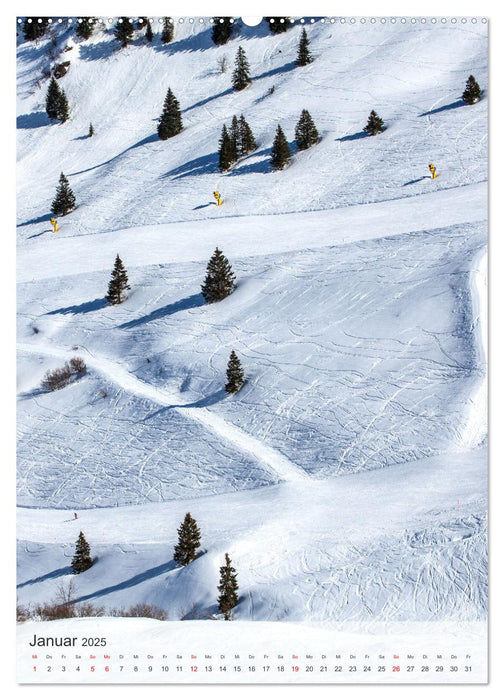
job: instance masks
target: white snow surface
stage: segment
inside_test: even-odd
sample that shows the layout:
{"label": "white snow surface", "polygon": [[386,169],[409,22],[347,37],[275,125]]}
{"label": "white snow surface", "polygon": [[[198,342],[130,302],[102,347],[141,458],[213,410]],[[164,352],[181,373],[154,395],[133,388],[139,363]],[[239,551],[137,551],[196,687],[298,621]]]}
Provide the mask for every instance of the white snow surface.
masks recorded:
{"label": "white snow surface", "polygon": [[[99,30],[88,42],[75,41],[67,30],[59,30],[54,41],[71,68],[60,81],[70,99],[71,119],[63,125],[50,124],[44,109],[50,41],[18,44],[18,599],[25,604],[51,599],[58,583],[69,581],[75,540],[82,528],[97,560],[93,567],[76,578],[79,599],[110,607],[149,602],[166,609],[172,621],[215,605],[219,566],[228,551],[239,574],[240,600],[234,616],[241,620],[477,620],[486,617],[486,173],[487,101],[466,107],[459,96],[470,72],[486,87],[486,30],[484,26],[318,25],[309,28],[314,62],[301,70],[293,64],[300,28],[272,37],[265,27],[245,28],[223,48],[212,45],[208,28],[185,23],[172,44],[147,46],[139,39],[122,51],[109,32]],[[268,159],[278,121],[292,144],[295,124],[303,107],[309,109],[323,138],[307,152],[296,152],[286,171],[270,173]],[[258,149],[227,174],[217,172],[217,145],[222,125],[243,112],[258,140]],[[206,262],[217,245],[226,253],[237,276],[237,290],[221,303],[206,306],[200,293]],[[201,556],[183,570],[172,559],[177,527],[189,510],[202,529]],[[163,143],[156,138],[156,123],[168,85],[178,97],[183,111],[184,132]],[[39,389],[43,374],[75,356],[84,358],[88,373],[64,389],[49,394]],[[60,171],[67,175],[79,205],[52,235],[47,219]],[[230,90],[230,74],[217,71],[219,56],[233,58],[239,44],[245,48],[252,70],[253,84],[240,94]],[[128,270],[131,291],[123,304],[111,308],[103,299],[116,252]],[[226,363],[233,348],[242,360],[247,382],[233,398],[223,392]],[[365,137],[361,130],[371,109],[376,109],[388,127],[382,135]],[[433,181],[425,177],[433,160],[441,176]],[[218,209],[211,200],[218,187],[225,203]],[[97,134],[85,138],[91,120]]]}

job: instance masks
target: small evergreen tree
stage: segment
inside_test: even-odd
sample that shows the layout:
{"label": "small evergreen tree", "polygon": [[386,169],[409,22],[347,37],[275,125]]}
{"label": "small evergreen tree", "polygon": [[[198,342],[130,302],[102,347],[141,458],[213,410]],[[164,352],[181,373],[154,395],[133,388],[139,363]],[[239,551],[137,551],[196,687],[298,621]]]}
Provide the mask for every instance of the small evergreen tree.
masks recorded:
{"label": "small evergreen tree", "polygon": [[46,112],[49,118],[63,122],[67,120],[69,116],[69,107],[65,92],[59,86],[53,75],[50,81],[46,95]]}
{"label": "small evergreen tree", "polygon": [[197,550],[200,544],[200,531],[196,522],[188,512],[183,521],[178,529],[178,542],[174,549],[174,560],[182,566],[186,566],[196,558]]}
{"label": "small evergreen tree", "polygon": [[163,28],[161,36],[161,42],[164,44],[170,43],[173,39],[174,31],[173,21],[171,17],[163,17]]}
{"label": "small evergreen tree", "polygon": [[76,35],[80,38],[86,40],[90,38],[94,30],[96,21],[96,17],[83,17],[77,22],[75,30]]}
{"label": "small evergreen tree", "polygon": [[81,530],[76,543],[75,553],[71,563],[71,566],[74,574],[79,574],[89,569],[94,564],[90,552],[90,547]]}
{"label": "small evergreen tree", "polygon": [[227,380],[225,387],[225,391],[228,393],[235,393],[239,391],[243,385],[244,381],[244,372],[240,361],[234,350],[233,350],[230,355],[228,363],[226,376]]}
{"label": "small evergreen tree", "polygon": [[222,127],[221,137],[219,143],[219,168],[222,173],[228,171],[237,160],[237,154],[235,142],[231,138],[225,125]]}
{"label": "small evergreen tree", "polygon": [[246,121],[242,113],[238,122],[238,129],[237,152],[238,156],[246,155],[254,151],[257,147],[257,145],[252,131],[249,125]]}
{"label": "small evergreen tree", "polygon": [[36,40],[42,37],[45,33],[49,25],[48,18],[26,18],[23,23],[23,33],[25,40],[30,41]]}
{"label": "small evergreen tree", "polygon": [[64,174],[61,172],[55,198],[53,202],[52,201],[51,212],[56,216],[64,216],[71,212],[75,207],[76,200],[68,181]]}
{"label": "small evergreen tree", "polygon": [[62,88],[60,95],[58,111],[58,118],[62,124],[67,121],[69,117],[69,107],[67,98],[64,90]]}
{"label": "small evergreen tree", "polygon": [[251,83],[249,62],[248,63],[244,49],[239,45],[235,60],[235,67],[232,78],[232,85],[235,90],[243,90]]}
{"label": "small evergreen tree", "polygon": [[290,17],[266,17],[265,19],[269,26],[270,31],[274,34],[278,34],[284,32],[286,32],[290,25]]}
{"label": "small evergreen tree", "polygon": [[307,109],[303,109],[295,129],[295,139],[299,150],[303,150],[307,149],[318,142],[319,138],[318,132],[311,116]]}
{"label": "small evergreen tree", "polygon": [[236,150],[236,154],[239,155],[240,149],[240,133],[239,122],[237,116],[233,114],[231,125],[229,131],[229,135],[233,143]]}
{"label": "small evergreen tree", "polygon": [[179,103],[169,87],[164,102],[163,111],[157,128],[159,139],[165,140],[174,136],[181,132],[183,127],[181,113]]}
{"label": "small evergreen tree", "polygon": [[91,122],[89,126],[88,137],[92,137],[94,134],[94,128],[92,124]]}
{"label": "small evergreen tree", "polygon": [[213,42],[217,45],[224,45],[231,38],[233,27],[233,17],[214,17],[213,20],[214,20],[211,37]]}
{"label": "small evergreen tree", "polygon": [[117,22],[115,26],[114,33],[115,37],[120,43],[122,48],[126,48],[128,44],[132,42],[134,30],[133,25],[129,17],[120,17]]}
{"label": "small evergreen tree", "polygon": [[271,163],[273,170],[283,170],[288,164],[290,162],[291,154],[289,146],[283,131],[280,125],[278,125],[272,148]]}
{"label": "small evergreen tree", "polygon": [[473,76],[471,74],[467,80],[465,89],[462,95],[463,101],[468,104],[474,104],[481,99],[481,91],[480,87]]}
{"label": "small evergreen tree", "polygon": [[145,35],[146,39],[150,44],[153,40],[153,33],[151,24],[148,18],[147,18],[146,22]]}
{"label": "small evergreen tree", "polygon": [[225,565],[220,568],[220,580],[218,588],[219,593],[218,600],[219,609],[224,615],[225,620],[231,620],[231,611],[238,603],[238,588],[237,577],[235,568],[231,565],[231,561],[227,552],[225,555]]}
{"label": "small evergreen tree", "polygon": [[104,298],[112,305],[116,305],[122,303],[125,298],[125,291],[130,289],[127,274],[121,259],[117,253],[113,270],[111,274],[111,278],[109,282],[107,295]]}
{"label": "small evergreen tree", "polygon": [[298,47],[297,59],[296,62],[297,66],[304,66],[312,62],[312,57],[308,47],[309,47],[310,41],[307,34],[306,30],[307,29],[303,27]]}
{"label": "small evergreen tree", "polygon": [[373,109],[368,118],[367,124],[363,130],[370,135],[375,135],[383,132],[384,128],[384,122],[377,114]]}
{"label": "small evergreen tree", "polygon": [[201,288],[203,297],[207,303],[213,303],[222,300],[231,294],[235,287],[235,276],[230,265],[228,260],[217,247],[215,251],[207,265],[206,276],[204,283]]}

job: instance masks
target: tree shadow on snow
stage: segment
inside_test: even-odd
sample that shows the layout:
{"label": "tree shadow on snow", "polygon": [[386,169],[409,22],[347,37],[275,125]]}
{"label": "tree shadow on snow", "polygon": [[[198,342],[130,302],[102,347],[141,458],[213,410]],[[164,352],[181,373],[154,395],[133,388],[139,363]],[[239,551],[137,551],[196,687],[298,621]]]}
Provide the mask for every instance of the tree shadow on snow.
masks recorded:
{"label": "tree shadow on snow", "polygon": [[362,139],[369,137],[367,133],[363,131],[360,131],[353,134],[342,137],[336,140],[342,142],[357,140]]}
{"label": "tree shadow on snow", "polygon": [[231,87],[221,92],[203,99],[186,108],[182,110],[182,114],[190,111],[196,108],[203,106],[212,101],[231,94],[236,91]]}
{"label": "tree shadow on snow", "polygon": [[297,67],[295,61],[291,61],[278,67],[264,72],[258,75],[253,76],[252,79],[256,80],[273,76],[288,72],[295,69]]}
{"label": "tree shadow on snow", "polygon": [[165,174],[162,178],[172,177],[176,179],[187,177],[219,172],[218,167],[218,154],[214,152],[194,159],[183,164]]}
{"label": "tree shadow on snow", "polygon": [[50,572],[39,577],[20,583],[15,587],[19,589],[25,586],[40,583],[52,579],[57,578],[68,575],[73,573],[71,566],[67,566]]}
{"label": "tree shadow on snow", "polygon": [[121,329],[129,329],[156,320],[172,315],[181,311],[192,309],[205,305],[205,301],[203,295],[199,293],[185,298],[181,300],[167,305],[137,319],[129,321],[118,326]]}
{"label": "tree shadow on snow", "polygon": [[79,45],[79,57],[81,60],[90,61],[110,58],[115,53],[119,52],[121,49],[120,43],[114,38],[106,39],[98,43],[88,44],[83,43]]}
{"label": "tree shadow on snow", "polygon": [[27,225],[37,224],[45,222],[48,222],[51,215],[48,213],[42,215],[32,219],[28,220],[17,225],[18,227],[29,226]]}
{"label": "tree shadow on snow", "polygon": [[458,108],[467,104],[461,99],[460,99],[452,103],[427,111],[423,113],[419,114],[419,117],[429,116],[446,111]]}
{"label": "tree shadow on snow", "polygon": [[111,593],[133,587],[148,580],[169,572],[180,566],[173,560],[170,561],[142,572],[130,578],[108,587],[103,588],[89,594],[81,596],[72,601],[74,603],[80,603],[95,598],[107,595]]}
{"label": "tree shadow on snow", "polygon": [[76,314],[87,313],[101,309],[107,306],[109,302],[104,298],[97,298],[97,299],[77,305],[74,305],[57,309],[46,313],[46,315],[69,314]]}
{"label": "tree shadow on snow", "polygon": [[228,396],[227,392],[223,389],[220,389],[207,396],[190,403],[182,404],[174,404],[162,407],[147,415],[141,422],[145,422],[171,409],[178,408],[205,408],[216,404]]}
{"label": "tree shadow on snow", "polygon": [[91,167],[84,170],[69,173],[69,176],[73,176],[83,174],[94,170],[99,168],[110,164],[117,160],[130,151],[136,148],[155,142],[160,140],[156,132],[148,136],[133,144],[121,152],[117,154],[108,160]]}
{"label": "tree shadow on snow", "polygon": [[50,125],[55,122],[51,121],[45,112],[39,111],[41,112],[35,112],[28,114],[18,115],[16,122],[16,129],[33,129],[41,127]]}

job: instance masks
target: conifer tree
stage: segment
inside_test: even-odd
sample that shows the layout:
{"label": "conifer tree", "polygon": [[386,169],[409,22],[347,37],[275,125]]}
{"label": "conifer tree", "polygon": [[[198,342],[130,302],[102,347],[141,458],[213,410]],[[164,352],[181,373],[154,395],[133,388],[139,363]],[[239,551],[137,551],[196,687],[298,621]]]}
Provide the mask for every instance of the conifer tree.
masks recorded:
{"label": "conifer tree", "polygon": [[303,27],[298,47],[297,59],[296,62],[297,66],[304,66],[312,62],[312,57],[308,47],[310,43],[305,27]]}
{"label": "conifer tree", "polygon": [[76,35],[80,38],[86,40],[90,38],[94,30],[96,21],[96,17],[83,17],[77,22],[75,30]]}
{"label": "conifer tree", "polygon": [[117,253],[113,270],[111,274],[111,278],[109,282],[107,294],[104,298],[112,305],[116,305],[122,303],[125,298],[125,294],[126,290],[130,289],[127,274],[121,259]]}
{"label": "conifer tree", "polygon": [[173,21],[171,17],[163,17],[163,28],[161,36],[161,42],[164,44],[170,43],[173,39],[174,32],[174,28]]}
{"label": "conifer tree", "polygon": [[203,297],[207,303],[213,303],[222,300],[231,294],[235,287],[235,276],[230,265],[228,260],[217,247],[207,266],[205,281],[201,288]]}
{"label": "conifer tree", "polygon": [[213,20],[214,20],[211,37],[213,42],[217,45],[224,45],[231,38],[233,27],[233,17],[214,17]]}
{"label": "conifer tree", "polygon": [[270,31],[274,34],[278,34],[284,32],[286,32],[290,25],[290,17],[265,17],[265,19],[268,23]]}
{"label": "conifer tree", "polygon": [[53,202],[52,201],[51,212],[56,216],[64,216],[71,212],[75,207],[75,197],[71,189],[68,181],[64,174],[61,172],[55,198]]}
{"label": "conifer tree", "polygon": [[30,41],[36,40],[42,37],[45,33],[49,25],[48,18],[26,18],[23,23],[23,33],[25,40]]}
{"label": "conifer tree", "polygon": [[481,91],[480,87],[473,76],[471,74],[467,80],[465,89],[462,95],[462,100],[468,104],[474,104],[481,99]]}
{"label": "conifer tree", "polygon": [[174,560],[182,566],[186,566],[196,558],[197,550],[200,544],[200,531],[196,522],[188,512],[183,521],[178,529],[178,542],[174,549]]}
{"label": "conifer tree", "polygon": [[228,393],[235,393],[239,391],[243,385],[244,381],[244,372],[240,361],[234,350],[233,350],[230,355],[228,363],[226,376],[227,380],[225,387],[225,391]]}
{"label": "conifer tree", "polygon": [[148,18],[147,17],[146,24],[145,35],[146,39],[149,43],[153,41],[153,33],[151,24]]}
{"label": "conifer tree", "polygon": [[225,620],[231,620],[231,611],[238,603],[238,588],[237,577],[235,568],[231,565],[231,561],[227,552],[225,555],[225,565],[220,568],[220,580],[218,588],[219,593],[218,600],[219,609],[224,615]]}
{"label": "conifer tree", "polygon": [[242,114],[239,121],[240,125],[241,147],[242,154],[246,155],[246,154],[250,153],[255,150],[257,146],[252,130],[249,125]]}
{"label": "conifer tree", "polygon": [[235,67],[232,78],[232,85],[235,90],[243,90],[251,83],[249,62],[248,63],[244,49],[239,45],[235,60]]}
{"label": "conifer tree", "polygon": [[133,25],[129,17],[120,17],[117,22],[115,26],[114,33],[115,37],[120,43],[122,48],[125,48],[133,39]]}
{"label": "conifer tree", "polygon": [[81,531],[76,542],[75,554],[72,560],[71,565],[74,574],[79,574],[89,569],[94,564],[90,552],[90,547],[84,535]]}
{"label": "conifer tree", "polygon": [[307,149],[318,142],[319,138],[318,132],[311,116],[307,109],[303,109],[295,129],[295,139],[299,150],[303,150]]}
{"label": "conifer tree", "polygon": [[231,138],[225,125],[222,127],[221,137],[219,143],[219,168],[222,173],[228,171],[237,160],[237,154],[235,142]]}
{"label": "conifer tree", "polygon": [[94,128],[92,124],[91,122],[89,126],[88,137],[92,137],[94,134]]}
{"label": "conifer tree", "polygon": [[69,116],[69,112],[68,101],[65,92],[59,86],[53,75],[50,81],[46,95],[46,112],[49,118],[63,122],[67,120]]}
{"label": "conifer tree", "polygon": [[240,155],[240,133],[239,122],[237,116],[233,115],[229,131],[229,135],[235,147],[237,156]]}
{"label": "conifer tree", "polygon": [[281,170],[287,166],[290,161],[291,155],[290,149],[283,131],[280,125],[278,125],[277,130],[273,144],[271,158],[271,163],[273,170]]}
{"label": "conifer tree", "polygon": [[179,103],[169,87],[164,102],[163,111],[157,128],[159,139],[165,140],[174,136],[181,132],[183,127],[181,113]]}
{"label": "conifer tree", "polygon": [[370,135],[376,135],[384,131],[384,122],[377,114],[373,109],[368,118],[367,125],[364,127],[364,131]]}

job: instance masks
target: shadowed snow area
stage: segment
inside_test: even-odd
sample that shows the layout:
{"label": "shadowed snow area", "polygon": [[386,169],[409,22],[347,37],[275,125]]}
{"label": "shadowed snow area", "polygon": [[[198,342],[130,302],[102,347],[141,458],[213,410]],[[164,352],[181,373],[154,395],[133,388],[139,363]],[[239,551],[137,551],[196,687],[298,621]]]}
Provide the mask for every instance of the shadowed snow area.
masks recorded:
{"label": "shadowed snow area", "polygon": [[[69,99],[71,118],[64,124],[50,123],[45,114],[49,39],[18,44],[18,598],[24,604],[52,599],[57,584],[69,581],[76,537],[84,530],[96,563],[76,578],[78,600],[114,608],[146,602],[165,608],[173,621],[205,609],[216,614],[216,586],[225,551],[237,569],[241,596],[234,613],[238,620],[483,620],[486,615],[486,388],[487,98],[469,107],[459,98],[470,73],[486,88],[486,28],[480,24],[448,26],[319,24],[309,28],[314,63],[299,69],[294,62],[301,29],[298,25],[275,37],[263,28],[243,28],[227,45],[215,47],[207,27],[183,23],[171,44],[135,42],[122,51],[109,30],[97,30],[88,41],[77,40],[71,29],[57,28],[55,42],[71,66],[59,83]],[[258,148],[226,174],[218,172],[218,144],[222,125],[243,112],[254,133]],[[219,303],[206,305],[201,293],[206,264],[217,245],[229,259],[238,282],[234,293]],[[202,531],[201,556],[183,569],[172,560],[177,528],[189,510]],[[184,129],[178,136],[161,142],[155,132],[168,86],[180,100]],[[52,234],[49,213],[61,170],[68,178],[78,204]],[[239,44],[247,51],[253,83],[239,94],[231,89],[231,70],[221,74],[216,61],[226,55],[231,65]],[[78,356],[88,368],[64,388],[50,393],[40,388],[44,373]],[[104,298],[116,254],[121,254],[131,288],[124,303],[111,307]],[[322,140],[307,151],[296,151],[293,131],[302,109],[309,109]],[[291,164],[283,172],[270,172],[272,138],[279,122],[294,150]],[[226,364],[233,349],[243,364],[246,382],[233,397],[224,392]],[[372,108],[385,120],[385,132],[370,138],[362,131]],[[430,161],[438,167],[439,179],[427,178]],[[213,190],[223,193],[223,207],[214,206]],[[96,134],[86,138],[91,120]]]}

